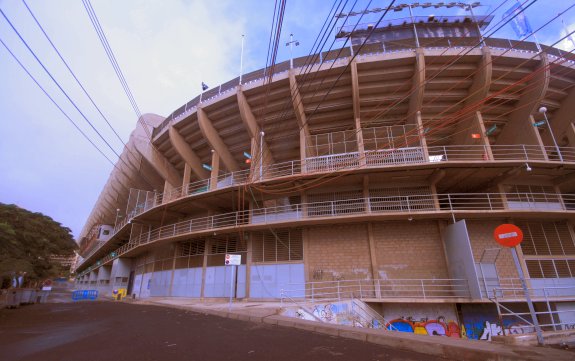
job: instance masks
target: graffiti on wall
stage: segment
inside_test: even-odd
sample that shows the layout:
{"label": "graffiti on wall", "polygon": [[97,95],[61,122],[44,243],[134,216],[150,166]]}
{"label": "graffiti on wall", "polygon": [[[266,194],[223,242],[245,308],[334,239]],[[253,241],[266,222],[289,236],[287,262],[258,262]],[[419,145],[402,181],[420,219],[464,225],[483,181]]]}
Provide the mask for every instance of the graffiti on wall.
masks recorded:
{"label": "graffiti on wall", "polygon": [[356,308],[352,301],[345,302],[318,304],[315,305],[311,308],[286,309],[282,311],[282,315],[290,317],[294,317],[306,320],[315,321],[319,321],[327,323],[352,326],[354,327],[377,328],[383,328],[382,324],[368,314]]}
{"label": "graffiti on wall", "polygon": [[411,317],[397,319],[390,321],[386,324],[385,328],[393,331],[406,332],[424,335],[443,336],[457,338],[461,338],[462,336],[461,330],[458,323],[454,321],[446,321],[443,316],[440,316],[435,319],[422,319],[418,321],[413,320]]}
{"label": "graffiti on wall", "polygon": [[442,315],[434,319],[425,319],[415,320],[411,317],[395,319],[389,322],[384,326],[388,330],[434,336],[443,336],[455,338],[459,338],[491,341],[493,336],[530,333],[535,332],[532,326],[521,323],[505,323],[503,327],[496,322],[485,321],[481,322],[472,322],[461,324],[453,320],[447,321]]}

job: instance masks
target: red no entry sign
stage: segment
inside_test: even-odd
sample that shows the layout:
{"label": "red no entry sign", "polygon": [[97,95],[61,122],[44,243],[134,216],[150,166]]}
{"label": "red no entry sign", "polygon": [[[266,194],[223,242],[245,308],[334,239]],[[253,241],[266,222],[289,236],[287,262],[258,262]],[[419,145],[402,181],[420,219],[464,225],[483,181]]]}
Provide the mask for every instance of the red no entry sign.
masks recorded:
{"label": "red no entry sign", "polygon": [[523,233],[520,228],[512,224],[501,224],[495,229],[494,234],[495,241],[501,245],[505,247],[514,247],[518,245],[523,239]]}

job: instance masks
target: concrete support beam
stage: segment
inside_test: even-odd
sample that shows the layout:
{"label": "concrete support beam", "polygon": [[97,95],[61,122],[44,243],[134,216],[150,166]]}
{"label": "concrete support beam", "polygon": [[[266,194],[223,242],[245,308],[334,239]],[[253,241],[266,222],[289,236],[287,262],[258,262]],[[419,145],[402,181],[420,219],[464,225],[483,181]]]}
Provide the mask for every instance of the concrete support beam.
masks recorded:
{"label": "concrete support beam", "polygon": [[169,138],[171,143],[176,151],[193,172],[197,178],[201,179],[205,179],[209,177],[209,173],[203,167],[200,159],[187,143],[184,138],[174,127],[169,127]]}
{"label": "concrete support beam", "polygon": [[421,146],[423,150],[424,160],[427,161],[429,160],[429,153],[427,145],[427,143],[425,135],[425,128],[424,130],[421,114],[421,112],[417,110],[415,119],[416,123],[415,123],[419,133],[420,142],[420,146]]}
{"label": "concrete support beam", "polygon": [[[289,72],[290,87],[291,97],[292,103],[300,132],[300,158],[302,162],[308,157],[307,150],[307,140],[310,135],[309,128],[306,117],[303,104],[296,79],[295,78],[295,74],[293,68]],[[314,156],[314,154],[309,154],[310,156]]]}
{"label": "concrete support beam", "polygon": [[430,184],[431,185],[435,185],[442,179],[443,179],[446,174],[445,170],[441,169],[437,169],[429,176],[428,180]]}
{"label": "concrete support beam", "polygon": [[363,137],[363,133],[361,125],[360,107],[359,84],[358,74],[357,67],[357,63],[355,60],[350,63],[351,72],[352,88],[353,102],[353,106],[355,125],[355,130],[360,166],[365,166],[366,164],[365,151]]}
{"label": "concrete support beam", "polygon": [[[452,145],[467,146],[472,146],[470,150],[476,149],[479,145],[484,147],[483,160],[493,160],[493,156],[488,136],[486,134],[486,129],[483,120],[482,115],[480,111],[476,111],[457,124],[456,133],[453,138]],[[479,138],[473,138],[471,134],[479,134]],[[468,154],[474,154],[474,152]]]}
{"label": "concrete support beam", "polygon": [[[548,114],[550,124],[559,145],[565,144],[565,139],[566,137],[570,147],[575,147],[575,142],[573,142],[573,131],[572,131],[575,112],[575,86],[569,92],[568,96],[562,101],[560,108],[550,115]],[[552,146],[553,144],[550,134],[547,130],[543,135],[543,139],[546,145]]]}
{"label": "concrete support beam", "polygon": [[478,66],[478,71],[475,76],[472,84],[469,90],[468,98],[465,103],[467,105],[472,105],[476,104],[480,102],[487,97],[491,83],[492,79],[493,66],[492,65],[492,58],[490,48],[484,46],[482,49],[483,56]]}
{"label": "concrete support beam", "polygon": [[198,107],[197,110],[197,117],[199,126],[202,133],[206,139],[207,139],[211,146],[218,154],[221,158],[228,171],[239,171],[240,167],[231,153],[213,126],[212,123],[203,109]]}
{"label": "concrete support beam", "polygon": [[145,142],[141,140],[135,142],[136,150],[143,156],[154,169],[163,179],[164,181],[168,181],[172,186],[176,187],[181,184],[181,177],[179,173],[173,165],[154,147],[149,143]]}
{"label": "concrete support beam", "polygon": [[567,134],[565,134],[568,140],[568,146],[571,147],[575,147],[575,126],[572,122],[567,128],[566,133]]}
{"label": "concrete support beam", "polygon": [[425,83],[426,70],[425,65],[425,59],[423,51],[421,48],[417,48],[415,56],[415,65],[414,74],[412,78],[412,92],[409,101],[409,106],[407,124],[412,124],[417,125],[417,113],[421,111],[423,103]]}
{"label": "concrete support beam", "polygon": [[184,166],[184,171],[182,183],[182,191],[181,195],[183,196],[187,195],[188,189],[187,185],[190,183],[191,176],[192,170],[190,166],[186,163]]}
{"label": "concrete support beam", "polygon": [[240,112],[240,116],[251,140],[251,149],[252,161],[251,166],[252,176],[257,173],[257,169],[260,165],[260,161],[263,166],[275,163],[269,146],[266,141],[265,134],[262,140],[261,133],[261,129],[249,105],[241,87],[238,87],[237,94],[238,107]]}
{"label": "concrete support beam", "polygon": [[534,71],[534,76],[527,82],[526,87],[522,92],[514,111],[510,114],[508,123],[497,138],[497,143],[502,145],[515,144],[542,145],[541,139],[537,130],[537,137],[533,137],[533,132],[527,128],[534,128],[530,119],[532,114],[537,111],[547,91],[550,77],[550,73],[547,55],[542,52],[540,65]]}
{"label": "concrete support beam", "polygon": [[210,176],[210,190],[214,190],[217,189],[217,183],[219,174],[220,164],[220,158],[217,152],[218,151],[212,151],[212,157],[211,166],[212,168]]}
{"label": "concrete support beam", "polygon": [[[454,145],[481,145],[488,146],[489,142],[488,138],[485,134],[485,129],[481,115],[479,111],[480,107],[476,111],[458,121],[452,143]],[[478,66],[478,72],[474,78],[472,85],[469,90],[468,99],[464,102],[464,107],[476,107],[481,101],[487,97],[492,79],[492,60],[491,53],[488,47],[482,47],[483,56]],[[470,133],[477,133],[481,134],[481,138],[477,139],[471,137]]]}

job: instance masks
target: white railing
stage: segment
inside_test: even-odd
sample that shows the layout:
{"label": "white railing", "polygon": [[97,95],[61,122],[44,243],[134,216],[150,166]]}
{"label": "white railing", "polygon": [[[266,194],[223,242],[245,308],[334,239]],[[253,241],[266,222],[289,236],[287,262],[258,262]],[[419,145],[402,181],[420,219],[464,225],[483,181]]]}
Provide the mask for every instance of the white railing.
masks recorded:
{"label": "white railing", "polygon": [[425,158],[424,152],[422,147],[409,147],[405,148],[388,149],[378,150],[365,150],[366,166],[371,167],[378,167],[390,165],[405,164],[424,163],[428,162]]}
{"label": "white railing", "polygon": [[[514,211],[506,206],[506,194],[500,193],[453,193],[451,194],[435,194],[376,197],[372,197],[297,204],[239,211],[192,219],[161,227],[141,235],[137,238],[130,241],[133,248],[157,240],[227,228],[235,228],[241,226],[260,224],[279,224],[296,220],[306,220],[324,217],[338,217],[390,213],[401,213],[416,214],[420,212],[443,212],[454,213],[460,211],[479,211],[484,210],[497,211]],[[538,211],[575,211],[575,195],[560,194],[530,193],[529,198],[538,200],[553,199],[562,199],[559,209],[547,207],[546,202],[528,202],[519,210]],[[86,263],[96,250],[91,255],[87,256],[82,264]],[[113,258],[122,255],[117,252]]]}
{"label": "white railing", "polygon": [[[556,299],[565,298],[572,299],[575,295],[575,286],[551,286],[547,287],[532,287],[527,289],[531,298],[537,300],[547,300],[550,298]],[[525,293],[518,278],[512,286],[506,286],[502,285],[498,287],[494,287],[491,293],[491,298],[495,298],[499,300],[520,299],[525,299]]]}
{"label": "white railing", "polygon": [[464,298],[470,298],[468,281],[464,279],[389,279],[383,280],[378,279],[374,280],[345,280],[321,281],[295,284],[291,284],[283,290],[283,294],[292,298],[302,298],[312,302],[339,301],[350,298],[367,299],[386,299],[409,298],[423,299]]}
{"label": "white railing", "polygon": [[[534,312],[534,316],[538,319],[538,323],[543,331],[553,331],[573,329],[573,322],[561,322],[561,314],[575,314],[575,308],[558,310],[551,307],[550,301],[556,301],[562,298],[568,300],[572,300],[575,295],[575,286],[554,286],[552,287],[528,288],[528,292],[532,300],[540,303],[546,305],[547,310],[539,310]],[[511,300],[526,300],[525,290],[521,287],[503,287],[493,289],[495,297],[491,300],[496,303],[498,314],[500,319],[506,318],[511,320],[515,325],[509,329],[505,330],[505,334],[514,334],[535,333],[536,331],[531,312],[515,312],[501,303]],[[570,320],[569,316],[563,319]]]}

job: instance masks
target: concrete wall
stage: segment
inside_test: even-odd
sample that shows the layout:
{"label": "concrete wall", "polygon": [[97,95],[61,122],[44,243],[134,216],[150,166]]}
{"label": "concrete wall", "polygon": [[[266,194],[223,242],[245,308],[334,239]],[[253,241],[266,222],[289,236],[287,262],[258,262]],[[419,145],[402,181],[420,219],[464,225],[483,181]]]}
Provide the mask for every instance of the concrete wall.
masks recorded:
{"label": "concrete wall", "polygon": [[377,261],[379,267],[377,271],[380,279],[439,278],[449,278],[447,270],[445,256],[437,222],[431,221],[408,221],[404,222],[389,222],[373,223],[373,229]]}
{"label": "concrete wall", "polygon": [[494,248],[502,248],[497,259],[496,264],[497,271],[500,278],[518,278],[517,271],[510,250],[502,247],[497,244],[493,237],[493,232],[498,225],[505,223],[510,223],[503,220],[470,220],[466,221],[473,254],[475,262],[479,262],[485,249]]}
{"label": "concrete wall", "polygon": [[308,281],[324,281],[358,279],[371,279],[371,264],[369,252],[369,248],[367,228],[367,224],[345,224],[341,225],[335,225],[314,227],[309,229],[307,241],[308,251],[306,254],[309,272],[308,277]]}

